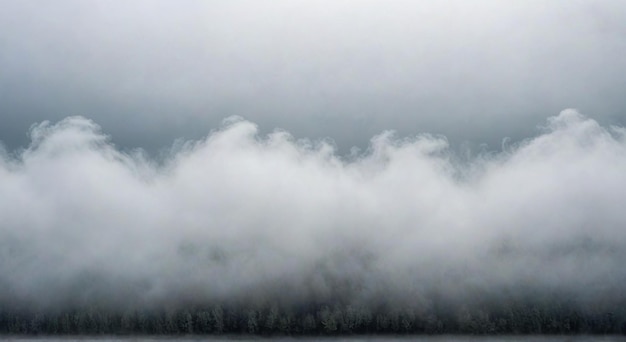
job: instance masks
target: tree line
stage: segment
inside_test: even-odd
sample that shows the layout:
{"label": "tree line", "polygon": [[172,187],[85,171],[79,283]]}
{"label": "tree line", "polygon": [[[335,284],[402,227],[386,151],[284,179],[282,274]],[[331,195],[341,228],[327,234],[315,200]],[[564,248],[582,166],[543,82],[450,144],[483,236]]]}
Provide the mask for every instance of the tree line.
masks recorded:
{"label": "tree line", "polygon": [[51,312],[22,312],[4,309],[0,311],[0,334],[87,335],[145,334],[150,335],[205,334],[298,335],[400,334],[626,334],[626,310],[611,310],[583,309],[568,305],[545,306],[528,304],[500,305],[492,308],[460,305],[425,308],[411,308],[369,307],[361,305],[323,305],[295,308],[282,308],[275,304],[265,307],[253,307],[216,305],[189,309],[174,309],[157,311],[136,309],[119,312],[94,308]]}

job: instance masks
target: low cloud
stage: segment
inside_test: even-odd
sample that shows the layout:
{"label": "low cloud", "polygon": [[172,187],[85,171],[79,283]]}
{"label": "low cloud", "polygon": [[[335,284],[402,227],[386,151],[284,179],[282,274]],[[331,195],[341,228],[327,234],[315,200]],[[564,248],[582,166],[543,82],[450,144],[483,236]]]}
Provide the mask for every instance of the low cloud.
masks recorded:
{"label": "low cloud", "polygon": [[468,159],[450,149],[445,137],[426,135],[399,138],[389,131],[372,138],[367,150],[342,157],[330,142],[299,140],[283,130],[262,136],[254,123],[233,117],[201,141],[178,142],[161,160],[149,158],[140,150],[125,153],[116,148],[96,123],[81,117],[69,117],[57,123],[44,122],[31,127],[31,145],[23,150],[2,152],[0,165],[0,305],[43,308],[90,305],[119,307],[180,306],[190,303],[278,301],[285,305],[339,301],[346,303],[409,301],[417,305],[435,291],[452,302],[471,303],[479,294],[495,296],[506,291],[561,293],[585,304],[625,301],[626,214],[626,141],[624,128],[603,126],[573,110],[565,110],[539,128],[536,135],[496,153],[483,153]]}

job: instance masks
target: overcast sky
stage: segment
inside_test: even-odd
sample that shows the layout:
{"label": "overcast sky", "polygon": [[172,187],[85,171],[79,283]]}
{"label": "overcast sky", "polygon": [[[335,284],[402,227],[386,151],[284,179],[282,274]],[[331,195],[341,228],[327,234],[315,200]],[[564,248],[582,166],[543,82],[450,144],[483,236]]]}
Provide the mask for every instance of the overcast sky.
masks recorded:
{"label": "overcast sky", "polygon": [[352,146],[366,146],[371,137],[387,129],[395,129],[402,136],[426,132],[445,135],[455,145],[471,141],[470,147],[486,143],[489,149],[499,149],[503,138],[522,139],[536,134],[536,127],[566,108],[574,108],[605,125],[626,123],[626,57],[626,3],[622,1],[349,1],[343,0],[321,1],[282,0],[270,1],[98,1],[94,0],[22,1],[0,0],[0,140],[11,149],[28,144],[27,131],[32,124],[46,120],[55,122],[67,116],[80,115],[95,121],[122,148],[140,147],[151,151],[170,146],[175,139],[200,139],[219,126],[223,119],[236,114],[258,124],[263,133],[282,127],[298,138],[333,138],[343,154]]}

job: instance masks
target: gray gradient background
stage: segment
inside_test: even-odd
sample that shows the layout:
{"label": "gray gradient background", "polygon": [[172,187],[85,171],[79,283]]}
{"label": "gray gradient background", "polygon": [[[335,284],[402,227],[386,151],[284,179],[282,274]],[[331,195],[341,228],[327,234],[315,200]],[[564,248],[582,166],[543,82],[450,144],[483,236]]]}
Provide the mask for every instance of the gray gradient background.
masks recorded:
{"label": "gray gradient background", "polygon": [[175,138],[201,139],[227,116],[238,115],[258,124],[264,133],[279,127],[299,138],[333,138],[343,155],[352,146],[364,147],[372,136],[386,129],[396,129],[402,136],[425,132],[446,135],[455,146],[488,144],[488,149],[499,149],[503,137],[517,140],[535,134],[535,127],[565,108],[576,108],[605,125],[626,123],[626,77],[626,4],[622,1],[276,1],[93,1],[16,1],[0,0],[0,140],[10,149],[28,144],[27,130],[33,123],[45,120],[56,121],[73,114],[93,119],[123,148],[143,147],[151,152],[171,145]]}

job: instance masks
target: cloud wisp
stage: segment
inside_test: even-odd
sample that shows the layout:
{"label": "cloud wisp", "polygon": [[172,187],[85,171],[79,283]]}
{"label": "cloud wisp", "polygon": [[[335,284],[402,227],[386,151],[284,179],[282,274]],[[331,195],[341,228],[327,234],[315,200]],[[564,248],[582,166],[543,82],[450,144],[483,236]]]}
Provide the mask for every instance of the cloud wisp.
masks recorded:
{"label": "cloud wisp", "polygon": [[41,308],[92,305],[118,307],[183,306],[191,303],[276,301],[286,306],[307,303],[389,303],[397,301],[419,306],[435,291],[452,302],[471,304],[479,293],[494,295],[515,290],[565,293],[580,302],[599,304],[626,300],[624,291],[626,246],[626,141],[624,128],[603,126],[571,109],[549,119],[535,136],[495,154],[482,154],[467,160],[452,152],[444,137],[427,135],[399,138],[388,132],[375,136],[366,151],[341,158],[327,141],[298,140],[283,130],[261,136],[254,123],[232,118],[202,140],[176,144],[163,160],[156,161],[139,152],[120,152],[93,121],[74,116],[53,124],[46,122],[31,127],[31,145],[22,151],[3,151],[0,161],[0,305]]}

